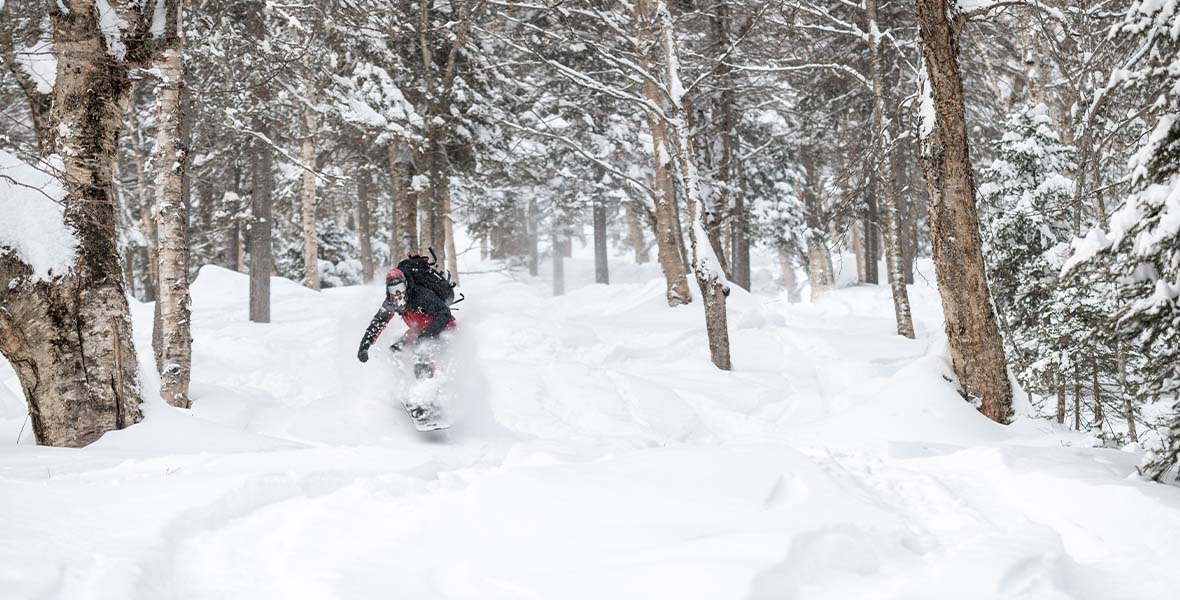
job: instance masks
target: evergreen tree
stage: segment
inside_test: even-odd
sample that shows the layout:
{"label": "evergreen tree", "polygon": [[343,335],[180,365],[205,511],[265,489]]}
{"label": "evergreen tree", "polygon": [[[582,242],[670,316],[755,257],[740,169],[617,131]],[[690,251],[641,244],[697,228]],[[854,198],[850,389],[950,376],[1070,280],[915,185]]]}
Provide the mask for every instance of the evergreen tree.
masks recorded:
{"label": "evergreen tree", "polygon": [[[1136,190],[1112,217],[1107,242],[1113,252],[1122,295],[1127,302],[1118,322],[1132,344],[1144,350],[1146,387],[1154,398],[1175,400],[1180,390],[1180,204],[1177,200],[1180,184],[1180,76],[1173,67],[1180,45],[1174,33],[1180,26],[1180,6],[1146,0],[1133,6],[1118,33],[1132,37],[1138,41],[1130,71],[1115,72],[1144,89],[1156,121],[1153,129],[1131,161],[1132,177]],[[1163,447],[1145,469],[1145,474],[1158,481],[1174,475],[1180,455],[1180,401],[1178,402]]]}
{"label": "evergreen tree", "polygon": [[1057,286],[1062,252],[1070,235],[1069,217],[1073,184],[1064,174],[1073,169],[1073,152],[1061,143],[1044,104],[1014,112],[1007,121],[1003,137],[994,146],[995,159],[983,173],[984,182],[979,188],[988,278],[1004,336],[1009,363],[1015,366],[1017,379],[1030,391],[1047,394],[1053,387],[1054,373],[1062,367],[1062,357],[1055,352],[1063,323],[1053,319],[1049,307],[1063,299],[1058,296]]}

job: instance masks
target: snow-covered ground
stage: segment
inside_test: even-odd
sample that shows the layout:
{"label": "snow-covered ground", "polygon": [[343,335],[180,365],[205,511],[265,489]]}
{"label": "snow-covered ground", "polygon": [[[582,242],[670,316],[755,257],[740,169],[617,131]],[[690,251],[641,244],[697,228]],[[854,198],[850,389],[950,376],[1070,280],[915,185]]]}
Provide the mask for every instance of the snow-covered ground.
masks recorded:
{"label": "snow-covered ground", "polygon": [[[709,364],[699,304],[669,310],[655,268],[614,264],[614,286],[594,286],[588,259],[569,260],[569,295],[550,298],[546,277],[534,279],[473,262],[464,281],[460,336],[454,348],[463,419],[445,436],[416,433],[392,395],[403,380],[382,343],[366,365],[355,360],[357,343],[383,292],[372,286],[312,292],[276,278],[272,325],[248,323],[245,276],[206,266],[194,284],[194,410],[180,411],[151,400],[144,422],[81,450],[34,447],[15,374],[0,363],[0,597],[7,599],[440,599],[647,600],[966,599],[1154,599],[1176,597],[1180,573],[1180,490],[1137,480],[1135,453],[1085,447],[1080,437],[1033,418],[1005,428],[986,421],[958,397],[950,383],[936,294],[922,278],[912,288],[918,339],[895,336],[887,286],[842,288],[820,304],[788,304],[784,295],[733,293],[729,308],[735,372],[721,373]],[[155,387],[148,370],[151,305],[134,305],[135,323],[147,394]]]}

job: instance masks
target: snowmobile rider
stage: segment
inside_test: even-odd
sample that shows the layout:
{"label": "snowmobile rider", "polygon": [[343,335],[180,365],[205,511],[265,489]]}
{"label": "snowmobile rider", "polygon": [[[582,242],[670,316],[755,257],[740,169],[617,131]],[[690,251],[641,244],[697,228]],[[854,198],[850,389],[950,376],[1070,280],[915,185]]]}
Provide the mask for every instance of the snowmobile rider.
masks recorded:
{"label": "snowmobile rider", "polygon": [[361,362],[367,362],[369,349],[395,314],[400,315],[409,330],[390,348],[396,351],[415,344],[419,340],[436,340],[444,330],[454,329],[456,322],[446,301],[426,285],[416,285],[399,267],[394,267],[386,275],[386,298],[365,331],[357,356]]}

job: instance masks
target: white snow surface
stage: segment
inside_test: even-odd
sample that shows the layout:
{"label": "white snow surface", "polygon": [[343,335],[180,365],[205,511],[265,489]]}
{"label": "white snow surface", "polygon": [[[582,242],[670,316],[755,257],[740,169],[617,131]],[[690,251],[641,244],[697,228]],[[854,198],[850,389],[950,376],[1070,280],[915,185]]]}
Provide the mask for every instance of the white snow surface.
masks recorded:
{"label": "white snow surface", "polygon": [[[375,285],[311,292],[287,280],[273,280],[273,324],[248,323],[245,275],[205,266],[193,286],[194,408],[186,412],[149,400],[145,421],[80,450],[34,447],[27,427],[16,445],[25,409],[13,370],[0,365],[0,578],[3,598],[136,599],[675,599],[679,600],[938,599],[1118,600],[1174,597],[1180,575],[1180,489],[1142,482],[1132,475],[1138,454],[1084,446],[1082,437],[1028,417],[1007,428],[985,420],[952,388],[936,293],[921,277],[911,291],[918,338],[896,337],[888,286],[845,287],[818,304],[787,304],[785,294],[733,292],[728,302],[735,372],[719,372],[709,364],[700,302],[670,310],[656,267],[612,264],[612,286],[594,285],[589,249],[578,249],[566,267],[569,294],[552,298],[546,273],[535,279],[470,262],[465,276],[455,353],[458,423],[444,435],[419,435],[393,397],[399,375],[384,348],[401,332],[391,326],[364,365],[355,360],[358,338],[383,296]],[[132,303],[144,391],[154,398],[158,384],[149,369],[152,305]],[[773,264],[761,259],[755,271],[756,288],[769,291]],[[842,280],[856,273],[844,260]]]}
{"label": "white snow surface", "polygon": [[[0,247],[7,247],[16,251],[18,257],[32,268],[34,278],[43,278],[64,274],[73,263],[76,255],[77,239],[63,221],[63,207],[59,203],[66,195],[60,181],[52,174],[27,163],[11,153],[0,149]],[[0,282],[4,286],[9,282]]]}

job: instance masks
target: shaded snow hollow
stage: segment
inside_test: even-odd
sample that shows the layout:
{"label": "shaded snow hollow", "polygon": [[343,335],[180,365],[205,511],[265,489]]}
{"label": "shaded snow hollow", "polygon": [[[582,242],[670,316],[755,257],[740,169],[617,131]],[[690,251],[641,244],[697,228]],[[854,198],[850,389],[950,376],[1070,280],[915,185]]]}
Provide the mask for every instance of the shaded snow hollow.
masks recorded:
{"label": "shaded snow hollow", "polygon": [[[735,373],[717,372],[708,362],[699,304],[669,310],[655,268],[614,265],[612,286],[595,285],[589,259],[568,261],[569,296],[549,298],[546,281],[500,272],[466,276],[455,360],[464,415],[449,434],[427,438],[417,434],[390,397],[402,380],[381,343],[363,366],[355,360],[356,342],[383,294],[378,286],[312,291],[276,278],[272,325],[248,323],[245,276],[206,266],[194,284],[194,410],[182,411],[151,401],[146,421],[79,451],[33,447],[28,435],[0,449],[0,588],[5,599],[433,599],[651,600],[969,599],[1092,600],[1166,598],[1180,586],[1180,491],[1130,478],[1138,455],[1072,445],[1082,439],[1044,422],[1025,419],[1008,428],[989,423],[962,401],[944,378],[948,371],[936,294],[922,279],[911,288],[918,339],[896,337],[887,286],[841,289],[816,306],[735,290],[729,302]],[[0,361],[0,439],[16,440],[25,412],[12,370]],[[152,306],[133,303],[145,390],[158,386],[147,367]],[[754,280],[765,282],[773,265],[760,264]]]}

